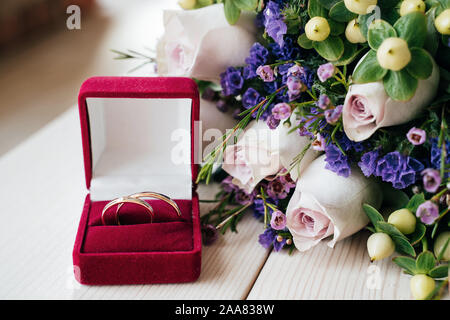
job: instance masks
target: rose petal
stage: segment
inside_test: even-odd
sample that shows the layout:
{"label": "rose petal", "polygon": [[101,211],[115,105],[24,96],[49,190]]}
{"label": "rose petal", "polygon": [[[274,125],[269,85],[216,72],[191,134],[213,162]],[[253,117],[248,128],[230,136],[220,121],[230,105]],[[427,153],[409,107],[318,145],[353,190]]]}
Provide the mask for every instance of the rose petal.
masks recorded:
{"label": "rose petal", "polygon": [[[344,103],[343,118],[344,131],[351,140],[356,141],[362,141],[370,137],[378,128],[396,125],[408,122],[418,116],[421,112],[433,99],[436,94],[439,81],[439,69],[431,56],[430,57],[433,63],[433,71],[431,76],[427,79],[423,80],[419,80],[418,87],[414,96],[408,101],[396,101],[390,98],[385,92],[383,82],[379,81],[370,83],[351,85],[348,92]],[[364,104],[364,107],[359,107],[359,113],[355,104],[355,99]],[[373,119],[369,117],[373,114]]]}

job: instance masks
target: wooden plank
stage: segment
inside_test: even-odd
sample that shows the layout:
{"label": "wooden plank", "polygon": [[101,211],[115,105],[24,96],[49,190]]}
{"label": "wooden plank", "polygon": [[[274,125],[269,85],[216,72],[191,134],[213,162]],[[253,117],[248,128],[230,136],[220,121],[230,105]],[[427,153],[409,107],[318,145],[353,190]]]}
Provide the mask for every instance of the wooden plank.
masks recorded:
{"label": "wooden plank", "polygon": [[402,273],[400,268],[388,259],[372,263],[371,264],[366,250],[366,242],[369,232],[362,232],[340,242],[332,249],[327,246],[326,242],[322,242],[311,250],[304,253],[296,252],[290,257],[286,251],[278,253],[272,251],[248,297],[250,299],[369,299],[411,299],[409,287],[409,276]]}

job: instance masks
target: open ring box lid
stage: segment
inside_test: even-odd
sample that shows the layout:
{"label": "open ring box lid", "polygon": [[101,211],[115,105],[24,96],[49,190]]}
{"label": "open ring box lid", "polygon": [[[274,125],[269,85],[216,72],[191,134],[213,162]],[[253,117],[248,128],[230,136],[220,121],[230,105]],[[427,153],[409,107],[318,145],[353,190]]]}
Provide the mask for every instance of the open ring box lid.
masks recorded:
{"label": "open ring box lid", "polygon": [[[89,193],[86,198],[73,251],[74,272],[78,282],[85,284],[132,284],[189,282],[198,279],[201,266],[201,239],[198,198],[195,188],[198,168],[194,161],[196,152],[194,126],[199,117],[199,99],[197,85],[190,78],[130,77],[94,77],[85,81],[81,87],[78,99],[82,134],[86,182]],[[155,214],[151,224],[144,208],[126,203],[120,211],[121,225],[103,225],[101,219],[102,210],[107,203],[115,198],[145,191],[158,192],[171,197],[181,209],[181,218],[166,202],[156,199],[144,199],[153,207]],[[104,216],[114,218],[115,206]]]}

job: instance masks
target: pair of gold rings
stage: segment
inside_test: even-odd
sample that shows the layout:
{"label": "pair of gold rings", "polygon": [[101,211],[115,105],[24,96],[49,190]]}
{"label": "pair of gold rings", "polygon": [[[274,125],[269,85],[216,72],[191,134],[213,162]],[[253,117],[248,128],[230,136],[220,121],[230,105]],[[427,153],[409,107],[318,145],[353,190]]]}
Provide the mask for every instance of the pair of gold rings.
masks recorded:
{"label": "pair of gold rings", "polygon": [[163,194],[158,193],[154,192],[142,192],[118,198],[115,199],[106,204],[102,212],[101,218],[103,225],[107,225],[105,221],[105,216],[109,209],[117,205],[117,208],[115,214],[115,220],[117,225],[120,225],[119,213],[120,209],[124,204],[129,203],[138,205],[144,207],[146,211],[150,217],[150,222],[153,222],[154,211],[153,207],[147,202],[141,199],[144,198],[153,198],[161,200],[167,203],[176,211],[177,215],[181,217],[181,211],[178,205],[169,197]]}

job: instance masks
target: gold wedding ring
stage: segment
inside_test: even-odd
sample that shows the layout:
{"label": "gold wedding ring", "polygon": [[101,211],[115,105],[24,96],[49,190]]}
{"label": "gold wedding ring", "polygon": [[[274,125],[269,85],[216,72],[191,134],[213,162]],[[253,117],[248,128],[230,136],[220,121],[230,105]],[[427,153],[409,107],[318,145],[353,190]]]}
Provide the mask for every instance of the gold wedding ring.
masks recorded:
{"label": "gold wedding ring", "polygon": [[[169,197],[163,194],[154,192],[140,192],[127,196],[130,198],[138,199],[143,198],[153,198],[161,200],[167,203],[174,208],[178,216],[182,217],[181,211],[178,205]],[[119,211],[122,205],[123,204],[119,204],[116,211],[117,215]]]}
{"label": "gold wedding ring", "polygon": [[[145,208],[149,214],[151,223],[154,215],[154,210],[150,204],[138,198],[128,197],[121,197],[116,199],[115,199],[106,204],[106,205],[103,209],[101,218],[103,225],[106,225],[105,220],[104,218],[107,211],[112,207],[116,205],[117,205],[119,209],[123,204],[128,203],[136,204],[141,206]],[[115,216],[117,225],[120,225],[120,222],[118,214],[118,210],[116,210],[116,216]]]}
{"label": "gold wedding ring", "polygon": [[163,194],[154,192],[140,192],[125,197],[121,197],[113,200],[106,204],[102,212],[102,216],[101,217],[103,225],[106,225],[104,217],[107,211],[113,206],[117,205],[116,214],[115,219],[117,224],[120,225],[119,214],[120,208],[126,203],[131,203],[139,205],[147,209],[151,219],[151,223],[154,215],[154,211],[152,206],[147,202],[140,198],[153,198],[161,200],[169,204],[176,212],[178,216],[182,217],[181,211],[178,205],[169,197]]}

